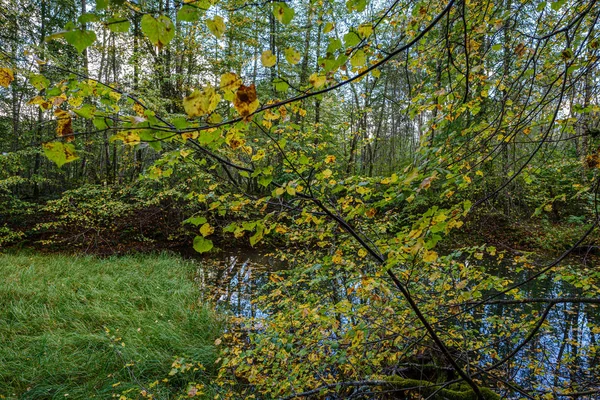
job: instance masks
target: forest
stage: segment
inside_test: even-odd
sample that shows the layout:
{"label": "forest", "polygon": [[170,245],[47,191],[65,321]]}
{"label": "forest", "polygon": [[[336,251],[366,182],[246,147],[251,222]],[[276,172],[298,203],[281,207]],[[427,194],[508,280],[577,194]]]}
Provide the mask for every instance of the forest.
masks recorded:
{"label": "forest", "polygon": [[429,400],[600,399],[600,250],[598,194],[600,190],[600,3],[589,0],[0,0],[0,399],[425,399]]}

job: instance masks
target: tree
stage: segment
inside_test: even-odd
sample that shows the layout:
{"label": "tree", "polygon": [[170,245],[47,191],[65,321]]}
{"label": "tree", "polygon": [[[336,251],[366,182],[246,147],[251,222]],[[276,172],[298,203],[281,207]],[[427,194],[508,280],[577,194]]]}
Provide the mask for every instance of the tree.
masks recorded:
{"label": "tree", "polygon": [[[480,207],[502,201],[507,215],[520,198],[527,198],[527,206],[550,213],[563,199],[577,197],[572,206],[584,210],[590,226],[570,250],[582,243],[596,227],[595,199],[598,156],[594,151],[596,102],[593,75],[597,68],[596,25],[600,10],[596,2],[539,1],[501,2],[466,0],[436,4],[414,1],[380,3],[350,0],[343,6],[325,1],[248,3],[170,0],[146,3],[99,1],[59,32],[47,36],[48,46],[88,53],[80,68],[64,64],[60,51],[46,52],[44,43],[34,52],[45,63],[39,77],[28,82],[43,92],[31,102],[39,107],[35,142],[43,141],[45,156],[74,175],[85,176],[83,162],[78,171],[75,162],[95,153],[110,177],[110,165],[129,165],[111,176],[112,181],[133,180],[146,164],[154,163],[144,174],[152,179],[170,176],[174,165],[187,163],[210,175],[210,183],[189,194],[220,214],[239,218],[221,230],[239,237],[247,235],[252,247],[267,237],[288,242],[283,257],[305,265],[286,274],[274,274],[272,295],[263,299],[273,321],[245,321],[240,332],[229,332],[220,377],[233,391],[241,381],[251,383],[246,394],[296,397],[332,391],[342,396],[369,396],[372,390],[495,399],[492,388],[525,396],[597,391],[586,379],[520,388],[504,367],[543,329],[545,319],[556,304],[592,304],[594,297],[548,298],[537,320],[531,308],[511,322],[523,333],[520,341],[500,327],[485,340],[473,328],[481,306],[538,304],[519,288],[556,269],[556,261],[518,282],[500,278],[468,262],[502,254],[490,246],[447,252],[437,250]],[[555,149],[576,152],[586,160],[587,168],[570,158],[567,190],[560,194],[544,184],[552,168],[565,169],[558,157],[546,162]],[[28,58],[7,53],[1,84],[15,86]],[[406,369],[426,353],[431,379],[398,378],[398,369]],[[203,219],[193,245],[200,253],[213,249],[214,226]],[[117,60],[118,42],[132,47],[132,78],[128,82]],[[559,276],[583,280],[597,294],[597,276],[564,269]],[[39,130],[51,109],[56,121],[56,141]],[[98,80],[85,60],[99,55]],[[489,348],[496,345],[506,346],[504,354]],[[96,138],[103,144],[93,147],[85,142]],[[585,357],[597,357],[595,344]],[[247,324],[253,322],[257,331],[248,333]],[[103,47],[96,41],[102,31]]]}

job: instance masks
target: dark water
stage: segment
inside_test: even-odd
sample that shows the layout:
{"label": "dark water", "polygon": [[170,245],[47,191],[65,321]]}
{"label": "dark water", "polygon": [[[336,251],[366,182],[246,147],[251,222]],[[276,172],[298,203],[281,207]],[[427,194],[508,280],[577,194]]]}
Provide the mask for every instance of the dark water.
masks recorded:
{"label": "dark water", "polygon": [[[508,362],[499,367],[496,374],[500,379],[522,388],[530,396],[542,398],[543,393],[548,399],[559,398],[600,399],[600,305],[574,302],[553,305],[536,335]],[[252,300],[265,293],[265,284],[269,282],[269,274],[286,267],[272,255],[247,251],[229,252],[203,259],[197,275],[198,284],[205,288],[210,288],[211,301],[215,302],[218,308],[238,316],[257,318],[268,318],[267,314],[257,307]],[[475,330],[483,338],[494,335],[500,330],[506,331],[506,336],[489,344],[488,348],[479,352],[484,355],[479,362],[482,369],[505,357],[521,344],[537,324],[547,305],[544,301],[528,304],[509,304],[501,303],[487,304],[471,311],[472,319],[464,324],[464,329]],[[585,287],[577,287],[550,275],[529,283],[521,288],[521,295],[525,298],[588,297]],[[514,283],[524,281],[533,272],[526,270],[517,273],[507,266],[501,265],[491,273],[511,279]],[[528,398],[509,388],[507,398]],[[594,392],[575,396],[564,397],[559,394],[568,392]],[[492,382],[496,379],[488,376],[486,381]],[[495,383],[502,386],[502,380]]]}
{"label": "dark water", "polygon": [[[502,366],[506,376],[512,377],[512,381],[524,387],[531,394],[550,390],[554,392],[551,396],[547,394],[547,398],[561,398],[600,399],[600,304],[590,304],[579,302],[566,302],[553,305],[534,337],[515,355],[514,361]],[[537,324],[542,321],[541,317],[548,306],[547,301],[528,304],[511,304],[499,303],[486,305],[473,314],[478,323],[477,328],[481,335],[488,335],[498,329],[498,320],[504,318],[509,321],[519,324],[525,321],[530,322],[528,329],[518,331],[506,341],[498,344],[496,349],[500,357],[505,356],[526,340]],[[560,279],[557,275],[549,274],[520,287],[521,297],[532,299],[583,298],[593,297],[591,288],[577,287]],[[519,273],[511,272],[506,276],[516,282],[523,282],[531,275],[533,271],[523,271]],[[581,392],[582,396],[559,396],[569,392]],[[494,271],[496,276],[501,276],[511,269]],[[487,357],[484,361],[495,362]],[[584,267],[576,264],[576,268]]]}
{"label": "dark water", "polygon": [[272,254],[266,254],[249,249],[230,250],[214,256],[200,258],[200,265],[196,278],[200,287],[209,290],[203,290],[203,294],[210,297],[210,301],[214,302],[221,311],[232,313],[237,316],[256,318],[265,318],[269,316],[256,307],[253,301],[264,292],[263,288],[268,281],[270,273],[286,268],[285,264],[276,260]]}

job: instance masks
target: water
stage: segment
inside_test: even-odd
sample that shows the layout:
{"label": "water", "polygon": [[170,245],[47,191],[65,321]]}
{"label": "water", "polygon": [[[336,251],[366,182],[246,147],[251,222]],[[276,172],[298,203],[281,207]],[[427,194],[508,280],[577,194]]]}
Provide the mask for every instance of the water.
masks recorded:
{"label": "water", "polygon": [[269,316],[256,306],[254,301],[259,295],[264,293],[263,288],[269,280],[269,275],[274,272],[286,268],[283,263],[275,260],[274,255],[249,249],[225,251],[219,255],[201,258],[196,279],[201,288],[208,289],[203,291],[205,295],[211,297],[208,300],[216,304],[219,310],[231,313],[237,316],[251,318],[265,318]]}
{"label": "water", "polygon": [[[533,396],[554,391],[548,398],[559,398],[560,393],[600,390],[600,304],[589,304],[574,302],[553,305],[538,331],[509,362],[502,365],[493,376],[487,376],[486,382],[496,381],[499,386],[503,386],[502,380],[523,388],[525,392]],[[268,314],[256,306],[255,300],[266,293],[265,287],[271,273],[286,268],[285,264],[275,259],[274,255],[251,251],[225,252],[219,256],[203,259],[197,275],[198,284],[209,289],[211,299],[219,309],[246,318],[269,318]],[[527,304],[511,304],[496,302],[470,311],[471,318],[462,323],[464,329],[476,331],[483,338],[491,336],[501,330],[508,333],[501,339],[488,343],[489,347],[477,353],[482,355],[478,364],[483,368],[501,360],[521,344],[538,323],[547,305],[544,301]],[[587,297],[585,285],[580,288],[550,275],[541,279],[537,279],[521,288],[523,298]],[[501,264],[492,272],[517,282],[525,280],[533,271],[526,270],[515,272],[510,264]],[[600,399],[600,392],[587,394],[574,398],[587,399]],[[508,398],[526,398],[517,391],[509,390]],[[512,325],[516,328],[511,332]]]}

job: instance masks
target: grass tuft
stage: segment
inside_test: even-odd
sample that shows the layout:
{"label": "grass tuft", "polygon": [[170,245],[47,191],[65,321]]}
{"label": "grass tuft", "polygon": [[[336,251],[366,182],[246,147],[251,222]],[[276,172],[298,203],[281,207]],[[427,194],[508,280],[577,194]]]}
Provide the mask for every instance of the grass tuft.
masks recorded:
{"label": "grass tuft", "polygon": [[[0,378],[0,397],[25,399],[82,398],[109,398],[118,393],[128,393],[127,397],[138,397],[133,389],[167,377],[172,391],[177,389],[178,376],[168,376],[175,356],[202,363],[209,371],[198,371],[186,379],[206,381],[216,357],[214,342],[220,333],[221,326],[215,314],[198,302],[198,290],[191,278],[194,272],[194,265],[168,254],[105,258],[17,253],[0,256]],[[168,398],[170,393],[155,389],[157,398]]]}

